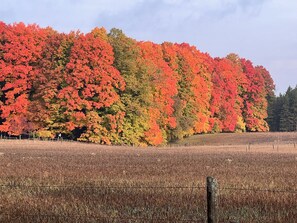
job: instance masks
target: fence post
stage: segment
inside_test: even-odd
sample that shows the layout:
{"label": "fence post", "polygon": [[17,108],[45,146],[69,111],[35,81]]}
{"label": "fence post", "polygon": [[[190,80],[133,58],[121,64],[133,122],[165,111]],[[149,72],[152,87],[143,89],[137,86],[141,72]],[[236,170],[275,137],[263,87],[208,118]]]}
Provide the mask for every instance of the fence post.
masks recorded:
{"label": "fence post", "polygon": [[218,189],[218,185],[217,180],[212,177],[207,177],[206,182],[207,180],[207,222],[210,223],[218,223],[218,215],[217,211],[218,203],[217,195]]}

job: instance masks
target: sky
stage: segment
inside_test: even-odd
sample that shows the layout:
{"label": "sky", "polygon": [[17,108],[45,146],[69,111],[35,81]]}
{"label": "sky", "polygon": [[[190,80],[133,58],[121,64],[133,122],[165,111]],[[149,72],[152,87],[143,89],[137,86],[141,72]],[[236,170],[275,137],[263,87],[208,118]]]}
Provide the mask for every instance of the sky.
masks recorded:
{"label": "sky", "polygon": [[289,85],[295,87],[297,83],[297,0],[291,0],[1,0],[0,15],[0,20],[6,23],[23,22],[27,24],[35,23],[43,27],[50,26],[61,32],[68,32],[72,30],[79,30],[86,33],[90,31],[95,27],[104,27],[108,30],[115,27],[123,30],[126,35],[140,41],[152,41],[158,43],[166,41],[181,43],[186,42],[197,47],[200,51],[209,53],[213,57],[223,57],[231,53],[235,53],[252,61],[254,65],[263,65],[270,73],[276,84],[276,94],[284,93]]}

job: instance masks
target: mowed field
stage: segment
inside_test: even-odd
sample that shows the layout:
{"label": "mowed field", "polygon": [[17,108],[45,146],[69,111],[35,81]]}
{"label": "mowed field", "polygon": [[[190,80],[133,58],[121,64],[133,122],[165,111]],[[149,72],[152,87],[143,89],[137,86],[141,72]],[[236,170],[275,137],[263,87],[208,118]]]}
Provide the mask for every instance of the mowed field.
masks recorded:
{"label": "mowed field", "polygon": [[[255,134],[247,133],[245,134],[228,134],[195,136],[177,144],[158,148],[149,147],[145,148],[105,146],[72,142],[53,142],[22,140],[0,140],[0,222],[206,222],[206,195],[205,182],[208,175],[216,178],[219,184],[219,216],[220,222],[297,222],[297,133],[261,133]],[[182,146],[187,144],[195,146]]]}

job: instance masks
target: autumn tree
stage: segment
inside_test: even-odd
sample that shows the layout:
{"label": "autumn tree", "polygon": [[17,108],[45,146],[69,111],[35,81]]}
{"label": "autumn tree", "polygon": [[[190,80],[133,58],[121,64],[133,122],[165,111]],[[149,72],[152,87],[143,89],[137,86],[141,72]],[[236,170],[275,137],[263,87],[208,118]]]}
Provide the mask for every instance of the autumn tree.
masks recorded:
{"label": "autumn tree", "polygon": [[211,92],[211,74],[213,69],[212,60],[209,55],[203,54],[194,47],[187,44],[176,44],[172,45],[168,43],[163,45],[164,57],[171,68],[177,73],[178,86],[177,84],[178,93],[175,98],[174,111],[177,122],[177,126],[172,132],[172,139],[180,139],[186,136],[192,135],[196,133],[204,133],[209,131],[209,111]]}
{"label": "autumn tree", "polygon": [[211,131],[216,132],[235,132],[237,124],[240,120],[240,116],[241,110],[240,106],[238,106],[237,102],[238,88],[237,90],[238,85],[235,74],[237,74],[231,61],[227,59],[216,59],[215,71],[212,76],[212,81],[213,85],[211,103],[210,112],[211,110]]}
{"label": "autumn tree", "polygon": [[147,73],[148,71],[145,65],[145,61],[141,56],[141,49],[138,45],[137,41],[128,37],[120,30],[116,29],[112,29],[109,34],[109,40],[113,48],[115,60],[114,63],[115,68],[119,71],[126,84],[125,90],[119,93],[120,95],[120,100],[114,105],[121,111],[125,113],[125,115],[122,121],[121,131],[118,138],[120,144],[135,145],[146,145],[147,143],[145,135],[149,128],[149,109],[152,105],[153,101],[152,97],[153,85],[151,78]]}
{"label": "autumn tree", "polygon": [[28,119],[28,108],[30,103],[29,98],[29,93],[33,81],[38,74],[34,69],[36,64],[41,57],[44,35],[38,26],[34,25],[30,25],[26,26],[25,24],[21,23],[10,25],[5,25],[1,22],[1,50],[0,48],[1,56],[0,68],[1,98],[1,116],[2,122],[0,126],[0,131],[6,132],[12,135],[20,135],[31,131],[32,127]]}
{"label": "autumn tree", "polygon": [[[55,137],[58,132],[69,138],[85,141],[106,144],[149,145],[160,145],[192,135],[211,132],[268,131],[267,120],[274,130],[293,131],[296,121],[296,91],[290,88],[285,96],[275,97],[273,81],[268,71],[262,66],[254,66],[251,61],[241,58],[235,54],[230,54],[226,57],[214,59],[206,53],[200,52],[197,48],[186,43],[179,44],[166,42],[162,44],[147,42],[139,42],[126,36],[121,30],[112,29],[108,35],[104,28],[97,28],[86,34],[78,32],[60,33],[50,28],[41,28],[35,25],[14,24],[10,25],[0,22],[0,131],[16,136],[33,132],[40,137]],[[267,118],[267,107],[270,111]]]}
{"label": "autumn tree", "polygon": [[254,67],[251,61],[243,59],[241,59],[242,67],[247,80],[247,86],[246,91],[244,97],[244,112],[243,112],[246,125],[248,131],[269,131],[269,126],[265,120],[267,117],[267,101],[266,97],[267,93],[267,89],[265,84],[265,80],[263,76],[261,67]]}
{"label": "autumn tree", "polygon": [[[2,118],[2,108],[3,104],[5,101],[5,96],[2,89],[5,84],[5,80],[4,75],[2,70],[5,65],[4,62],[3,53],[4,55],[3,48],[4,46],[6,41],[5,34],[7,27],[8,26],[4,23],[0,21],[0,77],[2,80],[0,83],[0,109],[0,126],[6,120]],[[0,130],[1,132],[6,129],[2,129]]]}
{"label": "autumn tree", "polygon": [[119,96],[118,92],[124,89],[125,83],[118,70],[113,67],[114,57],[111,45],[108,42],[108,38],[105,30],[96,28],[91,33],[85,34],[79,34],[75,39],[70,52],[69,61],[66,65],[65,73],[64,77],[65,81],[63,88],[59,92],[57,97],[61,100],[62,106],[66,107],[65,115],[67,120],[66,125],[67,130],[77,134],[73,136],[79,140],[110,144],[112,141],[109,134],[114,127],[109,119],[110,115],[121,119],[123,115],[112,114],[108,108],[114,103],[119,100]]}
{"label": "autumn tree", "polygon": [[66,127],[67,119],[66,115],[67,107],[62,97],[58,97],[60,90],[64,88],[67,85],[66,80],[66,65],[68,64],[70,57],[70,53],[75,39],[77,35],[76,33],[72,32],[68,34],[59,33],[49,28],[44,30],[46,37],[42,52],[42,57],[36,65],[35,69],[37,70],[38,74],[34,80],[30,94],[31,102],[29,107],[30,113],[30,119],[33,124],[34,122],[34,129],[36,130],[37,136],[44,137],[42,136],[53,137],[60,133],[69,134],[71,133]]}
{"label": "autumn tree", "polygon": [[170,128],[176,128],[176,119],[174,116],[174,98],[177,93],[177,81],[176,76],[174,72],[168,64],[164,61],[162,48],[160,45],[149,42],[140,42],[139,45],[141,49],[141,55],[144,59],[147,72],[147,74],[152,81],[153,92],[151,96],[152,100],[151,106],[149,108],[149,129],[145,133],[146,139],[150,145],[159,145],[167,142],[167,134]]}

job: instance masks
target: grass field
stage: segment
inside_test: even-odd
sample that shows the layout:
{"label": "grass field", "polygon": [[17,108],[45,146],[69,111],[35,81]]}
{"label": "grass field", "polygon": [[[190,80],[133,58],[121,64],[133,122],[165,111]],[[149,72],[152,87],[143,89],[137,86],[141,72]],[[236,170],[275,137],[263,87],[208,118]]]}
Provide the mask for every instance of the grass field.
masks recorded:
{"label": "grass field", "polygon": [[197,135],[184,139],[172,144],[172,146],[191,145],[230,145],[238,145],[257,144],[255,145],[264,144],[275,144],[279,143],[284,144],[297,143],[297,132],[272,132],[254,133],[231,133],[209,134],[205,134]]}
{"label": "grass field", "polygon": [[0,222],[206,222],[206,198],[205,181],[207,176],[214,176],[219,181],[219,217],[221,222],[296,222],[297,216],[297,148],[294,144],[297,140],[297,133],[260,133],[258,134],[225,134],[219,135],[197,136],[188,140],[196,146],[181,146],[186,142],[181,142],[176,146],[172,146],[157,148],[116,147],[70,142],[49,142],[22,140],[18,141],[0,140]]}

